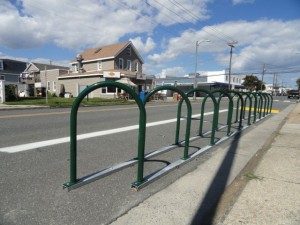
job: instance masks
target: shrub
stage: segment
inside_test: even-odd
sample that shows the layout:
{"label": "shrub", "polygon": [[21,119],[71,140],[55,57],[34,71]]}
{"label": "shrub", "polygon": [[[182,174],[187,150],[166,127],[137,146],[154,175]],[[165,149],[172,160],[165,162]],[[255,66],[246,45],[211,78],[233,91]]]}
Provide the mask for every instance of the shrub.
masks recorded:
{"label": "shrub", "polygon": [[5,100],[8,101],[13,101],[17,100],[16,90],[16,86],[12,84],[8,84],[10,85],[5,85]]}

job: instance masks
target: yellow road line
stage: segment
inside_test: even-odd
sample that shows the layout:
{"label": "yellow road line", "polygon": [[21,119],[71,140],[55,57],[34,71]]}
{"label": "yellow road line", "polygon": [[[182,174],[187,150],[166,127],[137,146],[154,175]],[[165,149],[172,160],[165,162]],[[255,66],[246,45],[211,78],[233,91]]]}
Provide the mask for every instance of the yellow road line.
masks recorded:
{"label": "yellow road line", "polygon": [[[273,109],[271,110],[271,113],[279,113],[280,111],[276,109]],[[245,107],[245,110],[249,110],[249,107]],[[251,108],[251,110],[253,112],[254,108]],[[257,110],[261,110],[261,109],[257,109]],[[263,109],[262,109],[263,110]]]}

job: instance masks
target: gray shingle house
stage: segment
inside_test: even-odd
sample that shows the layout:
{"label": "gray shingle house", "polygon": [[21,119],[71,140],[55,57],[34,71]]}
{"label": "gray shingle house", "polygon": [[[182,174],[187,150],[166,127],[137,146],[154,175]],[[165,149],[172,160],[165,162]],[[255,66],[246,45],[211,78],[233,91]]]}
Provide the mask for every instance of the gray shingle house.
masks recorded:
{"label": "gray shingle house", "polygon": [[27,63],[26,62],[9,59],[3,59],[5,58],[1,59],[0,60],[0,80],[4,80],[6,84],[11,84],[18,85],[20,73],[21,73],[26,69],[27,65]]}
{"label": "gray shingle house", "polygon": [[[136,92],[140,92],[142,90],[151,88],[152,84],[152,78],[146,77],[143,74],[142,66],[144,62],[141,56],[132,43],[130,41],[126,42],[120,43],[88,49],[87,49],[77,55],[78,56],[71,61],[71,73],[63,75],[58,77],[59,84],[64,86],[65,91],[71,93],[75,97],[87,86],[97,82],[109,80],[110,81],[115,81],[122,78],[127,78],[134,83]],[[90,97],[102,97],[107,98],[115,96],[123,91],[113,87],[106,87],[93,91],[90,95]]]}

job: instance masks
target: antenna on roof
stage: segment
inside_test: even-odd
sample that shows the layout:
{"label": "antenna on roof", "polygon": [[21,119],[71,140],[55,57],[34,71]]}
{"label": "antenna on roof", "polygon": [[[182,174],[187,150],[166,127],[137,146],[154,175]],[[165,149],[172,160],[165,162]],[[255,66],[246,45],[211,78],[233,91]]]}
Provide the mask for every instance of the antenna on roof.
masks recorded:
{"label": "antenna on roof", "polygon": [[97,52],[101,51],[102,48],[97,48],[99,49],[96,49],[94,53],[99,53]]}

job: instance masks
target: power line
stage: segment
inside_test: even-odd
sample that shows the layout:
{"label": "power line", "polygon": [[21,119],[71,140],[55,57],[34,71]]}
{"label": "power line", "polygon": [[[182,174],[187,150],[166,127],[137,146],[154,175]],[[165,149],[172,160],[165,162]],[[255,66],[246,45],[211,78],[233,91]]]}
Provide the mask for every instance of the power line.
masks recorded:
{"label": "power line", "polygon": [[[227,43],[232,42],[236,42],[238,41],[228,35],[220,31],[213,27],[204,27],[203,30],[205,32],[214,35],[218,38],[223,40]],[[170,2],[174,5],[181,8],[182,9],[190,15],[195,19],[197,20],[201,20],[201,18],[185,7],[180,3],[175,0],[167,0]],[[210,32],[205,31],[205,29],[209,29],[216,33],[218,33],[218,35],[210,33]],[[224,39],[221,35],[226,36],[229,40]]]}

